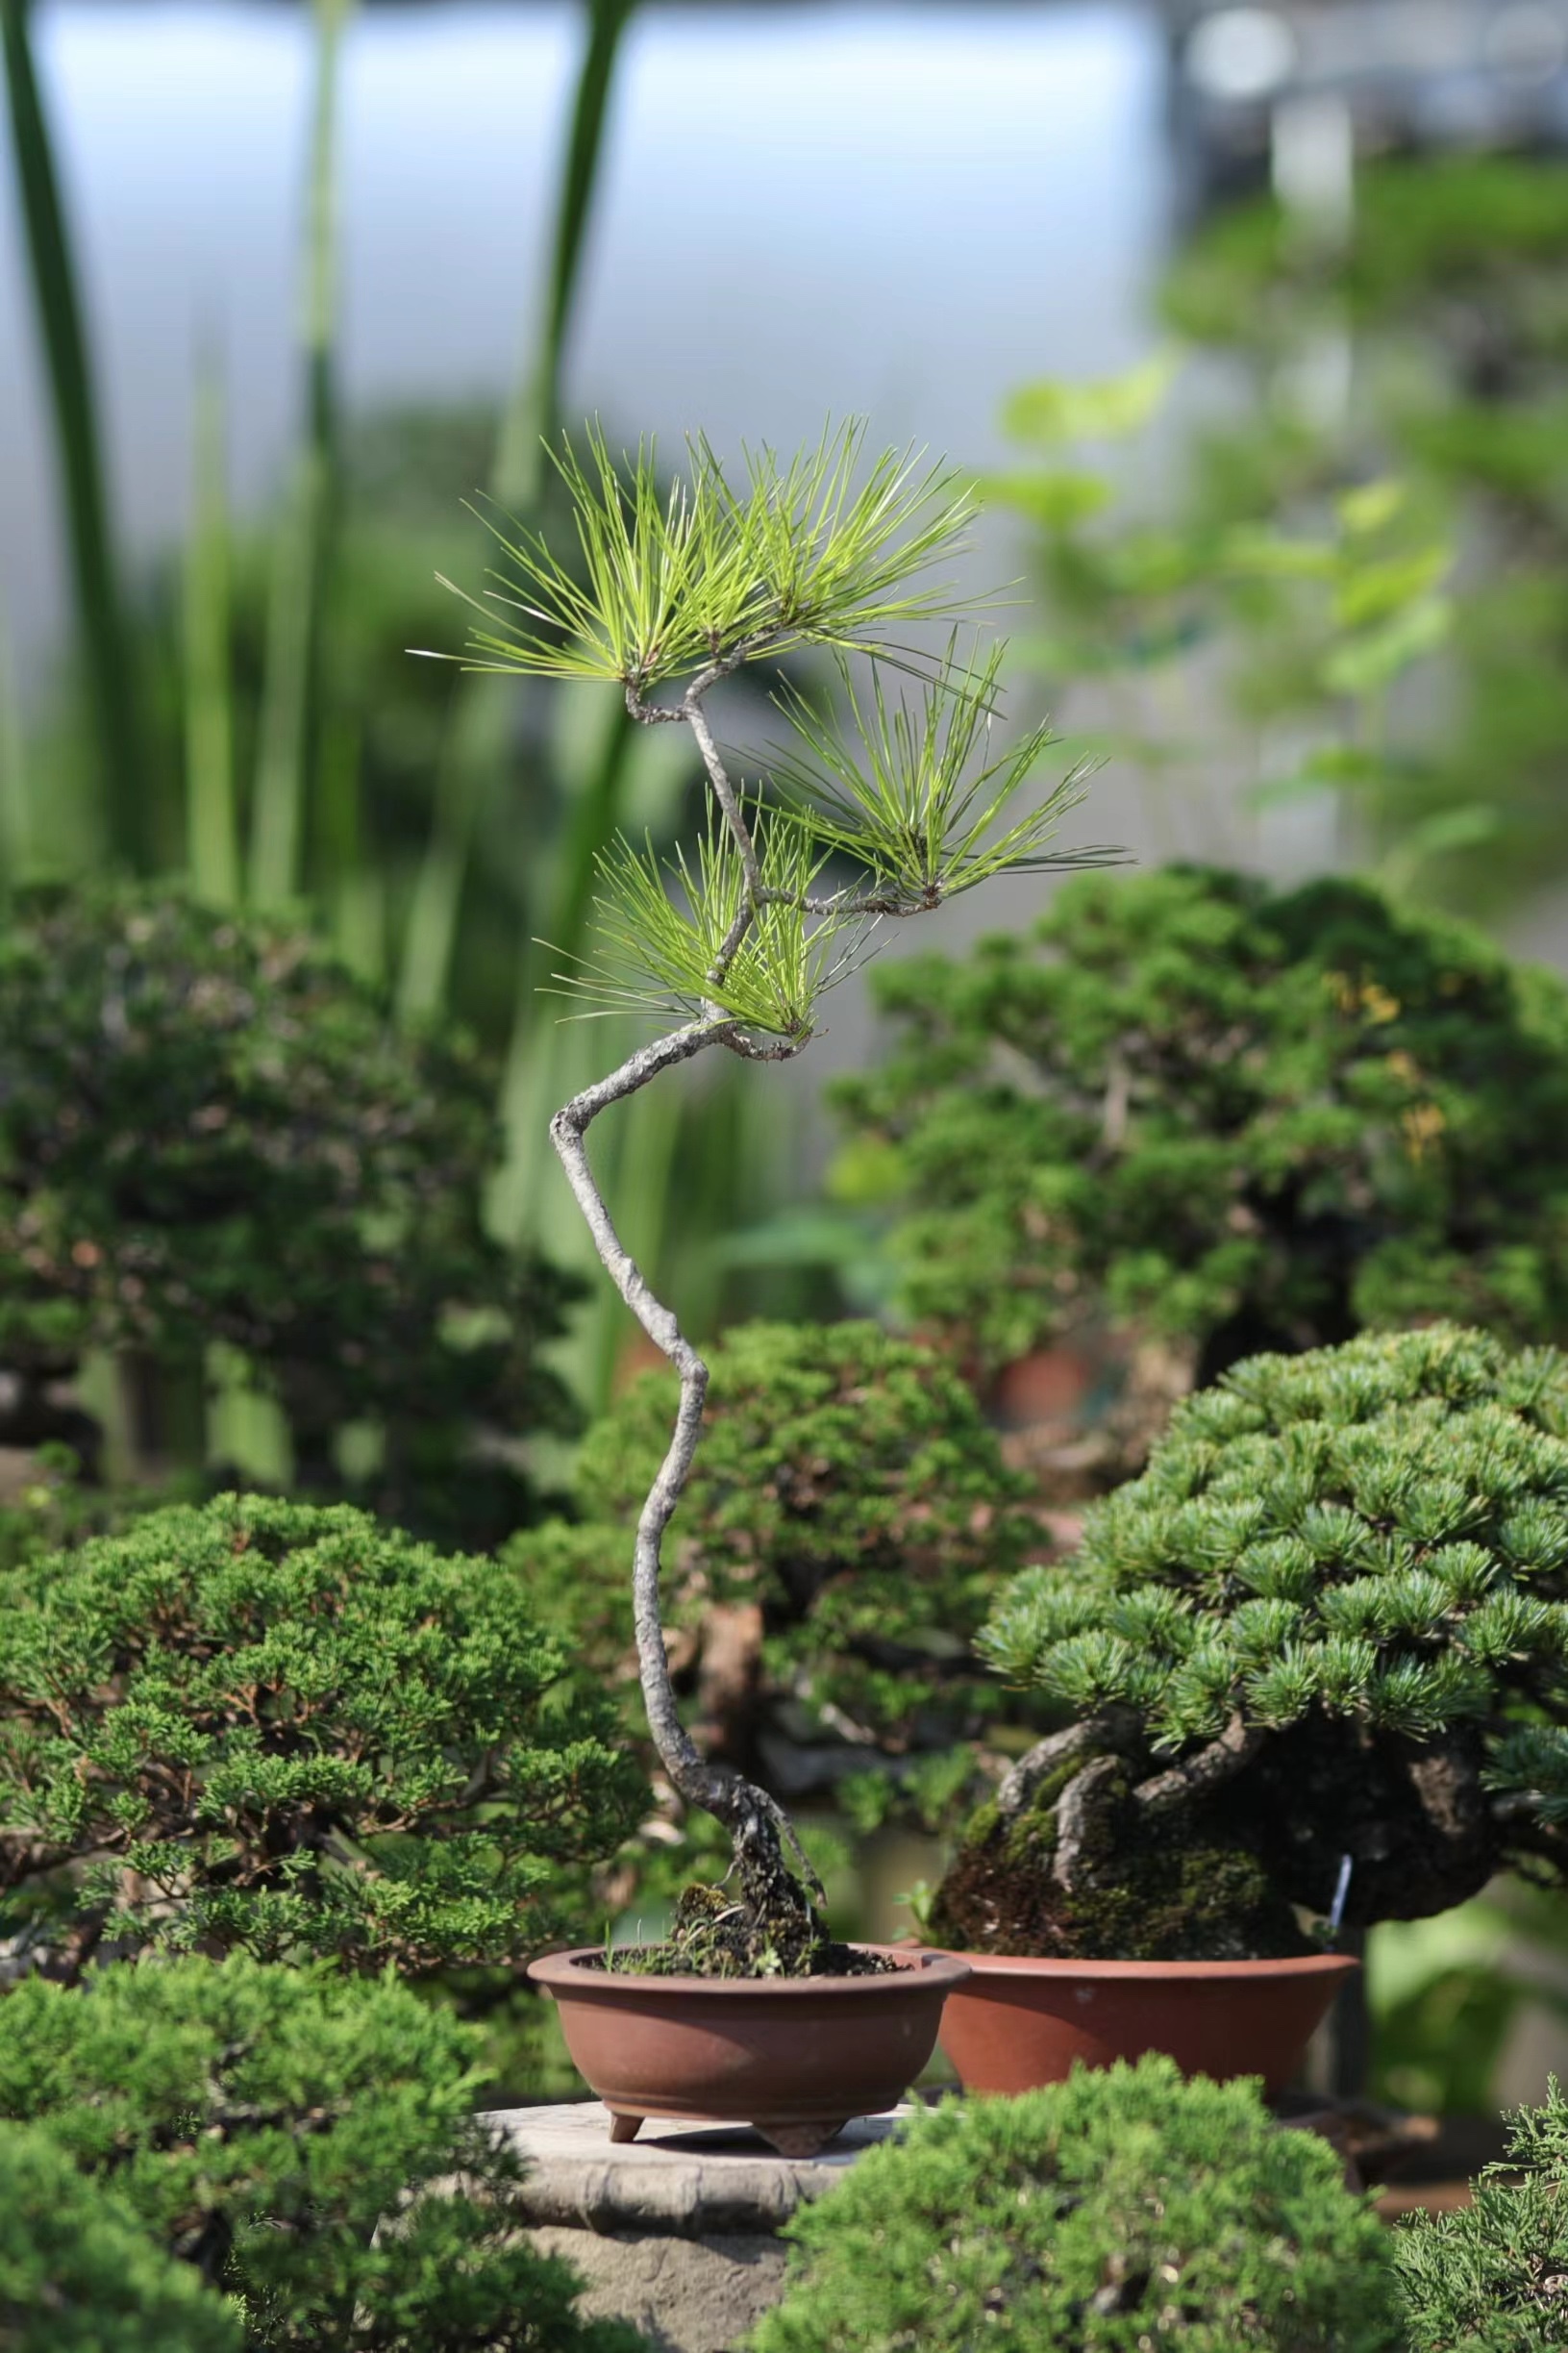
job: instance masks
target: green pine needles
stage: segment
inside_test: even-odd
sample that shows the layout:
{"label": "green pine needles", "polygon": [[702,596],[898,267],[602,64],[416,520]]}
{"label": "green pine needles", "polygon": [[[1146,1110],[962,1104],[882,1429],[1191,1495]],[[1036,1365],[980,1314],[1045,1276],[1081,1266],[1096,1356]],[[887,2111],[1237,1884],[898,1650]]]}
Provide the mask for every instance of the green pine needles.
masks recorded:
{"label": "green pine needles", "polygon": [[1568,2099],[1553,2077],[1544,2105],[1512,2114],[1505,2162],[1486,2167],[1473,2186],[1473,2205],[1459,2212],[1412,2215],[1391,2236],[1394,2257],[1407,2311],[1409,2353],[1540,2353],[1568,2344]]}
{"label": "green pine needles", "polygon": [[[576,2275],[528,2243],[507,2203],[523,2170],[508,2144],[474,2113],[483,2087],[476,2035],[387,1975],[370,1984],[237,1958],[112,1965],[72,1990],[28,1978],[0,2000],[0,2330],[24,2353],[647,2353],[634,2327],[579,2315]],[[9,2294],[38,2295],[59,2334],[23,2322],[13,2335]],[[16,2240],[30,2209],[38,2220],[31,2246]],[[65,2221],[80,2221],[81,2240],[63,2243]],[[42,2205],[51,2189],[60,2200],[53,2222]]]}
{"label": "green pine needles", "polygon": [[980,1644],[1003,1676],[1058,1703],[1074,1720],[1011,1773],[955,1864],[936,1906],[940,1935],[1019,1949],[1138,1952],[1163,1856],[1203,1847],[1233,1872],[1233,1917],[1211,1924],[1212,1950],[1293,1949],[1289,1906],[1327,1914],[1347,1862],[1349,1921],[1425,1916],[1467,1898],[1504,1866],[1554,1882],[1568,1866],[1568,1360],[1549,1349],[1513,1354],[1490,1337],[1443,1326],[1299,1355],[1253,1358],[1179,1407],[1145,1473],[1090,1511],[1081,1550],[1064,1568],[1025,1570],[1000,1597]]}
{"label": "green pine needles", "polygon": [[513,1576],[491,1559],[448,1559],[347,1507],[313,1509],[254,1496],[146,1515],[129,1532],[15,1570],[0,1582],[0,1925],[62,1976],[76,1975],[98,1945],[187,1947],[422,1971],[455,1964],[515,1965],[587,1915],[586,1865],[610,1853],[637,1818],[646,1791],[607,1710],[567,1690],[564,1652],[542,1633]]}
{"label": "green pine needles", "polygon": [[784,2301],[753,2334],[754,2353],[1398,2353],[1404,2342],[1386,2235],[1367,2205],[1345,2190],[1339,2157],[1313,2133],[1279,2129],[1251,2083],[1183,2082],[1170,2060],[1151,2057],[1011,2099],[953,2100],[915,2115],[902,2139],[868,2152],[826,2197],[802,2209],[786,2233],[796,2243]]}
{"label": "green pine needles", "polygon": [[[746,454],[734,483],[705,439],[689,443],[686,478],[662,490],[651,444],[618,467],[599,433],[556,458],[582,561],[568,565],[535,536],[500,537],[509,566],[475,604],[484,619],[470,648],[478,667],[613,684],[635,722],[688,726],[707,780],[708,826],[666,865],[623,841],[600,862],[599,960],[560,979],[594,1011],[652,1014],[665,1032],[556,1113],[551,1136],[607,1273],[679,1378],[673,1435],[652,1464],[631,1547],[633,1614],[642,1691],[655,1746],[678,1798],[715,1815],[735,1840],[740,1908],[756,1948],[825,1954],[820,1885],[774,1799],[733,1767],[705,1760],[681,1718],[660,1617],[660,1545],[697,1456],[709,1370],[622,1242],[587,1158],[586,1130],[603,1112],[711,1046],[758,1063],[789,1059],[810,1040],[822,994],[857,965],[881,920],[921,914],[989,877],[1051,865],[1050,839],[1081,787],[1072,777],[1022,816],[1012,807],[1050,739],[1040,731],[1001,755],[988,745],[1003,652],[960,658],[956,638],[933,656],[906,634],[965,606],[931,570],[960,544],[974,506],[952,473],[891,452],[865,463],[862,429],[849,426],[785,464],[767,450]],[[706,713],[709,694],[740,668],[813,648],[870,663],[869,688],[841,668],[844,707],[861,750],[844,751],[826,718],[799,693],[781,698],[799,746],[748,787],[732,777]],[[855,878],[839,889],[822,871],[828,857],[846,859]],[[883,674],[903,671],[915,699],[890,700]]]}

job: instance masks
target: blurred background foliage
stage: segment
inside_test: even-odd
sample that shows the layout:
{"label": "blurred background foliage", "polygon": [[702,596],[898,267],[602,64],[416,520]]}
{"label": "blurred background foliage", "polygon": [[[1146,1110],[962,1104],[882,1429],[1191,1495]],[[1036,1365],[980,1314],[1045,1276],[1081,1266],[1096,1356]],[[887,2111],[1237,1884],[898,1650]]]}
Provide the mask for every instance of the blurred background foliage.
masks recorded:
{"label": "blurred background foliage", "polygon": [[[601,1673],[625,1650],[605,1562],[627,1499],[573,1495],[569,1436],[613,1407],[628,1331],[603,1286],[547,1151],[547,1112],[617,1052],[607,1027],[540,1017],[537,986],[584,942],[597,855],[618,828],[666,841],[697,801],[683,730],[634,730],[610,696],[408,658],[459,644],[461,618],[437,577],[471,578],[479,537],[463,489],[539,529],[556,513],[540,445],[566,417],[562,372],[635,0],[585,0],[554,184],[544,289],[509,398],[364,411],[345,399],[340,356],[341,59],[355,0],[310,0],[312,64],[298,284],[294,446],[274,495],[258,509],[232,491],[232,390],[215,346],[198,354],[186,537],[148,567],[129,563],[109,492],[104,393],[30,0],[0,0],[11,155],[56,455],[72,624],[57,663],[22,695],[0,631],[0,1210],[9,1254],[0,1310],[0,1558],[34,1553],[112,1518],[122,1488],[196,1491],[219,1473],[367,1500],[453,1545],[512,1543],[544,1599],[608,1616],[580,1632]],[[1502,931],[1568,867],[1568,167],[1542,156],[1452,153],[1365,161],[1342,216],[1257,195],[1203,222],[1172,259],[1138,365],[1107,380],[1021,384],[1001,419],[1014,454],[979,475],[997,530],[1025,548],[1015,690],[1138,789],[1140,836],[1157,860],[1187,846],[1193,810],[1232,864],[1285,879],[1359,869],[1387,893],[1386,928],[1456,908]],[[824,1193],[802,1175],[801,1101],[733,1073],[641,1094],[599,1147],[628,1241],[694,1331],[871,1311],[940,1338],[1036,1475],[1022,1425],[1126,1394],[1125,1366],[1039,1361],[1044,1327],[997,1349],[905,1292],[889,1213],[908,1189],[887,1154],[890,1089],[968,1089],[966,1116],[932,1151],[1007,1178],[976,1074],[977,1037],[1017,1050],[996,1005],[1033,952],[1017,941],[998,959],[886,982],[908,1036],[848,1090],[858,1127]],[[1483,2107],[1524,2016],[1568,2006],[1561,1914],[1511,1889],[1443,1921],[1380,1932],[1373,1952],[1377,2090],[1408,2105]],[[814,1830],[847,1908],[877,1915],[921,1868],[966,1775],[933,1735],[909,1839],[890,1823],[887,1776],[850,1777],[846,1820],[872,1840],[851,1883],[826,1812]],[[301,1275],[283,1196],[276,1233],[246,1212],[241,1130],[260,1165],[287,1166],[327,1257]],[[287,1062],[255,1068],[245,1022],[276,1034],[293,992],[333,1100],[313,1103]],[[328,1294],[345,1264],[366,1278],[301,1348],[266,1317],[267,1290]],[[788,1718],[787,1640],[746,1618],[741,1681]],[[639,1457],[651,1392],[633,1392],[584,1461]],[[124,1009],[150,1002],[206,1010],[208,1060]],[[646,1859],[605,1883],[623,1907],[663,1900]],[[1236,1308],[1230,1290],[1177,1318],[1186,1344]],[[1427,1080],[1367,1046],[1405,1110]],[[544,2064],[510,2010],[517,2089]],[[962,1427],[960,1501],[990,1438]],[[1141,1406],[1159,1411],[1191,1368],[1157,1371]],[[117,1155],[82,1149],[112,1101]],[[734,703],[726,726],[765,735],[767,709]],[[164,1139],[150,1198],[136,1138]],[[1534,1294],[1517,1328],[1561,1330]],[[400,1163],[384,1164],[383,1113],[400,1124]],[[961,1039],[932,1038],[959,999]]]}

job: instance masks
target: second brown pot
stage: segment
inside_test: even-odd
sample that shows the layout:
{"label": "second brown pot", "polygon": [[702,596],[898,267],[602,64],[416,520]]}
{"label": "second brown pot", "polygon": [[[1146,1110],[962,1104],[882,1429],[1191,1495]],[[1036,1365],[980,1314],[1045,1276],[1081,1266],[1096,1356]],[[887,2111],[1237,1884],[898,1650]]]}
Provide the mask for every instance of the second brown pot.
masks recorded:
{"label": "second brown pot", "polygon": [[632,2140],[644,2116],[750,2124],[785,2156],[814,2155],[852,2117],[881,2113],[898,2104],[934,2050],[944,1999],[970,1975],[964,1960],[930,1952],[887,1952],[897,1967],[885,1973],[837,1977],[740,1979],[642,1975],[603,1966],[603,1949],[587,1948],[543,1957],[528,1973],[557,2002],[567,2051],[582,2076],[612,2114],[611,2139]]}
{"label": "second brown pot", "polygon": [[1064,2079],[1078,2061],[1094,2069],[1157,2050],[1170,2056],[1183,2072],[1224,2079],[1259,2075],[1269,2097],[1287,2087],[1313,2032],[1358,1962],[1335,1953],[1233,1963],[1041,1960],[968,1953],[968,1982],[955,1990],[946,2006],[939,2039],[966,2091],[1013,2093]]}

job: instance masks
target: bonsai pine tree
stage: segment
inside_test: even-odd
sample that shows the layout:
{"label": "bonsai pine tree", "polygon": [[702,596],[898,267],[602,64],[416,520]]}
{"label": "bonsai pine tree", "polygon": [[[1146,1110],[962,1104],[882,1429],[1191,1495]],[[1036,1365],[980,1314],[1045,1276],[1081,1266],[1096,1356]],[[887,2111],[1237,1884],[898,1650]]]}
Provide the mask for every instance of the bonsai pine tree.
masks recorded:
{"label": "bonsai pine tree", "polygon": [[586,1904],[585,1865],[612,1852],[647,1799],[606,1705],[567,1690],[563,1650],[541,1633],[513,1577],[492,1560],[445,1558],[352,1509],[228,1497],[146,1515],[127,1533],[13,1571],[0,1582],[0,1929],[22,1938],[58,1976],[74,1977],[104,1940],[122,1950],[149,1944],[426,1970],[452,1964],[520,1965]]}
{"label": "bonsai pine tree", "polygon": [[1280,894],[1252,876],[1177,866],[1131,879],[1088,877],[1063,889],[1031,937],[989,939],[965,962],[903,961],[877,975],[878,997],[897,1022],[899,1045],[879,1068],[839,1088],[862,1176],[874,1166],[897,1214],[907,1308],[994,1367],[1104,1316],[1174,1349],[1200,1384],[1257,1349],[1305,1349],[1442,1314],[1537,1340],[1568,1328],[1568,991],[1551,975],[1516,967],[1480,935],[1391,903],[1367,884],[1330,880]]}
{"label": "bonsai pine tree", "polygon": [[1345,2190],[1340,2158],[1315,2134],[1279,2129],[1251,2083],[1183,2082],[1171,2060],[1152,2056],[1012,2098],[948,2102],[917,2113],[899,2140],[870,2150],[828,2195],[801,2210],[786,2231],[795,2243],[784,2299],[755,2332],[755,2353],[1134,2353],[1155,2343],[1178,2353],[1398,2353],[1404,2344],[1385,2233],[1364,2201]]}
{"label": "bonsai pine tree", "polygon": [[153,2242],[111,2191],[84,2177],[56,2140],[42,2128],[0,2125],[0,2340],[11,2353],[238,2353],[243,2340],[238,2317],[193,2272]]}
{"label": "bonsai pine tree", "polygon": [[1368,1335],[1336,1349],[1252,1359],[1179,1407],[1145,1473],[1090,1510],[1081,1550],[1063,1569],[1027,1570],[1001,1594],[981,1645],[1007,1679],[1053,1699],[1072,1719],[1018,1762],[972,1825],[934,1903],[939,1939],[1006,1951],[1159,1958],[1239,1957],[1303,1948],[1291,1906],[1362,1924],[1431,1915],[1465,1900],[1504,1867],[1556,1883],[1568,1865],[1568,1358],[1442,1326],[1399,1336]]}
{"label": "bonsai pine tree", "polygon": [[[802,1774],[813,1742],[839,1760],[908,1754],[975,1731],[996,1688],[972,1652],[997,1576],[1021,1565],[1040,1531],[1024,1505],[1030,1483],[1009,1471],[972,1394],[942,1355],[862,1321],[825,1326],[757,1323],[734,1328],[711,1354],[703,1442],[665,1546],[661,1599],[686,1690],[696,1692],[695,1740],[705,1756],[761,1773],[759,1740],[790,1738]],[[626,1542],[661,1459],[680,1392],[672,1373],[643,1374],[583,1441],[576,1493],[585,1525],[528,1530],[508,1549],[533,1601],[610,1674],[633,1648],[633,1621],[624,1570]]]}
{"label": "bonsai pine tree", "polygon": [[[177,2260],[202,2296],[206,2334],[187,2326],[192,2353],[218,2353],[237,2341],[259,2353],[637,2353],[645,2340],[620,2321],[585,2322],[574,2308],[579,2284],[565,2264],[535,2252],[506,2204],[522,2167],[504,2140],[475,2115],[477,2037],[387,1975],[370,1985],[234,1958],[219,1964],[194,1958],[96,1971],[77,1990],[28,1978],[0,1999],[0,2117],[33,2125],[30,2152],[45,2134],[88,2190],[141,2229],[152,2254]],[[177,2319],[174,2288],[145,2260],[146,2293],[161,2288]],[[82,2352],[123,2348],[107,2330],[76,2340]],[[154,2353],[154,2340],[126,2335],[122,2353]],[[187,2343],[172,2328],[156,2352]],[[239,2327],[223,2334],[224,2299]]]}
{"label": "bonsai pine tree", "polygon": [[1568,2344],[1564,2286],[1568,2271],[1568,2101],[1553,2077],[1543,2106],[1514,2113],[1504,2163],[1486,2167],[1473,2186],[1473,2204],[1462,2212],[1413,2215],[1391,2235],[1394,2259],[1406,2308],[1409,2353],[1535,2353]]}
{"label": "bonsai pine tree", "polygon": [[484,1230],[481,1193],[497,1153],[492,1085],[460,1042],[398,1037],[383,1001],[302,933],[261,918],[215,913],[162,889],[118,886],[29,893],[12,912],[0,948],[0,1359],[14,1389],[0,1433],[13,1446],[60,1439],[90,1460],[97,1432],[53,1393],[87,1350],[109,1350],[201,1385],[207,1349],[225,1342],[286,1412],[298,1486],[327,1497],[345,1489],[335,1442],[346,1424],[371,1424],[381,1435],[381,1464],[364,1495],[388,1514],[466,1541],[496,1541],[536,1508],[527,1482],[482,1437],[569,1425],[568,1400],[539,1352],[561,1330],[566,1281],[541,1263],[508,1256]]}
{"label": "bonsai pine tree", "polygon": [[[1050,740],[1038,730],[999,755],[988,745],[1004,649],[967,663],[955,639],[931,662],[908,647],[909,629],[954,608],[951,591],[927,584],[930,563],[950,553],[970,518],[970,501],[942,471],[920,475],[895,452],[860,470],[860,435],[851,429],[784,466],[767,450],[746,458],[744,482],[734,487],[705,441],[692,446],[688,476],[661,500],[646,447],[622,480],[599,437],[557,461],[585,556],[587,586],[535,537],[506,543],[510,568],[480,609],[473,657],[482,667],[600,680],[620,693],[635,722],[689,727],[708,781],[708,824],[669,867],[623,839],[601,864],[600,960],[567,984],[600,1006],[655,1018],[660,1032],[555,1114],[551,1135],[602,1262],[628,1306],[678,1374],[681,1393],[668,1446],[638,1514],[632,1580],[640,1679],[654,1743],[680,1797],[713,1814],[733,1834],[747,1933],[773,1914],[772,1947],[809,1959],[822,1945],[813,1873],[802,1884],[785,1862],[781,1809],[756,1783],[703,1758],[681,1721],[666,1654],[660,1591],[660,1546],[697,1457],[709,1368],[622,1243],[586,1155],[590,1124],[649,1084],[712,1049],[762,1064],[793,1058],[810,1041],[823,993],[856,964],[874,924],[925,912],[1002,872],[1070,864],[1048,847],[1062,813],[1080,794],[1072,777],[1021,816],[1008,810]],[[714,690],[742,668],[816,645],[837,657],[855,743],[806,697],[783,695],[795,747],[771,763],[770,787],[742,788],[720,750],[708,707]],[[835,888],[822,868],[837,854],[859,877]],[[915,677],[902,695],[884,685],[889,668]],[[851,656],[869,657],[869,682],[851,671]]]}

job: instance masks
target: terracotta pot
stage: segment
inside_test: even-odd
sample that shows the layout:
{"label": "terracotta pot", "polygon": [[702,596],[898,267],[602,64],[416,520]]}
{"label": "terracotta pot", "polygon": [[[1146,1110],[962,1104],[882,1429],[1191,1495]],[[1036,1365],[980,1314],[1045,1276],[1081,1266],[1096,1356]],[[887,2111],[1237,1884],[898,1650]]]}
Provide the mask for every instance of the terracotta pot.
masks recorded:
{"label": "terracotta pot", "polygon": [[1358,1962],[1336,1954],[1235,1962],[1067,1961],[965,1954],[972,1975],[947,2003],[940,2040],[966,2090],[1008,2093],[1065,2079],[1076,2060],[1097,2068],[1154,2050],[1169,2054],[1185,2073],[1215,2077],[1262,2076],[1266,2095],[1275,2096],[1287,2086],[1313,2032]]}
{"label": "terracotta pot", "polygon": [[604,1968],[602,1950],[582,1948],[535,1961],[528,1973],[556,2002],[572,2062],[612,2114],[611,2140],[631,2140],[646,2115],[751,2125],[784,2155],[813,2156],[852,2118],[894,2107],[933,2054],[946,1995],[970,1976],[967,1962],[945,1954],[886,1952],[898,1965],[895,1975],[750,1980],[640,1975]]}

